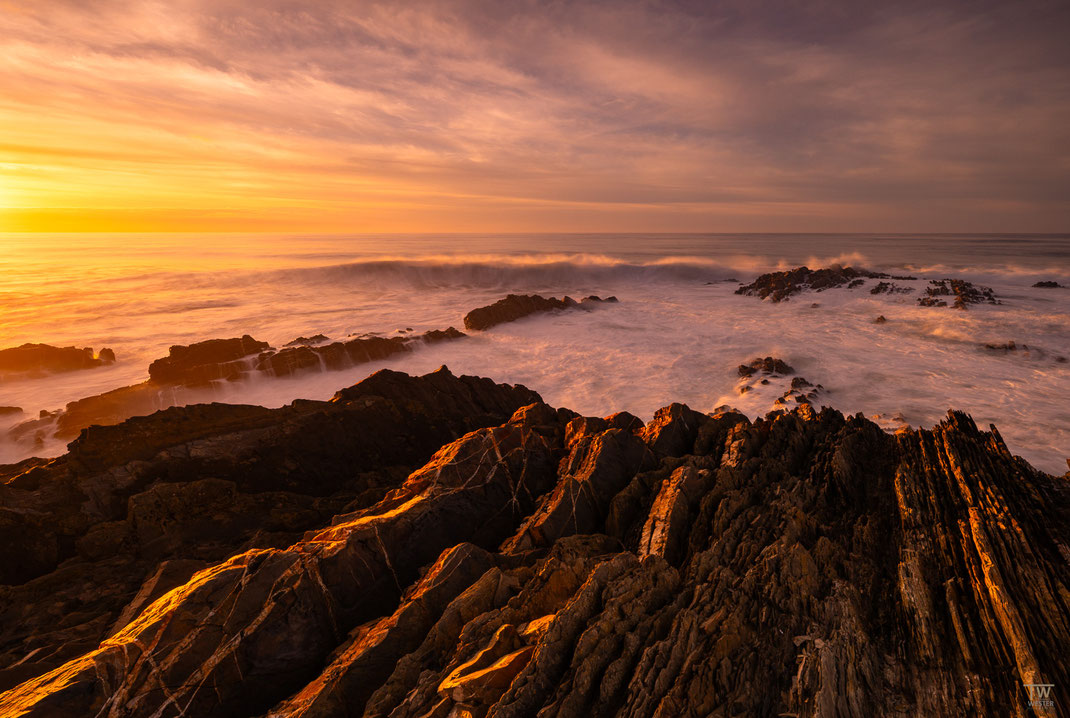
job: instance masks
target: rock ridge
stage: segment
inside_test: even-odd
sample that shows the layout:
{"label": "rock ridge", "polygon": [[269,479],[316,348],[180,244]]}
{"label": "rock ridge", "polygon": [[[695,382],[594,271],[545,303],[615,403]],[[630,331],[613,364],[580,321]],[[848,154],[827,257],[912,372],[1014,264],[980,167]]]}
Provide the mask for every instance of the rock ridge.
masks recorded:
{"label": "rock ridge", "polygon": [[[409,717],[798,715],[1028,715],[1026,684],[1070,685],[1064,649],[1070,636],[1070,493],[1068,478],[1045,475],[1010,453],[995,427],[981,431],[967,414],[953,411],[937,426],[889,434],[867,419],[805,404],[755,420],[732,411],[709,415],[672,403],[645,424],[634,416],[586,417],[548,406],[532,391],[454,375],[444,369],[421,378],[383,371],[324,402],[303,402],[261,415],[249,407],[206,407],[185,426],[182,408],[82,435],[65,458],[0,471],[4,521],[32,521],[30,507],[68,518],[79,554],[63,559],[72,540],[57,537],[51,563],[16,577],[0,593],[7,692],[0,695],[0,713],[33,716],[245,715]],[[5,536],[5,555],[31,554],[34,532],[18,522]],[[179,441],[147,458],[132,447],[167,430]],[[252,524],[277,516],[274,538],[248,539]],[[202,533],[229,511],[235,524],[207,539]],[[127,549],[106,548],[109,535],[125,532]],[[228,420],[239,417],[253,426],[237,432]],[[1061,693],[1051,714],[1065,715]],[[109,595],[86,603],[93,589]]]}

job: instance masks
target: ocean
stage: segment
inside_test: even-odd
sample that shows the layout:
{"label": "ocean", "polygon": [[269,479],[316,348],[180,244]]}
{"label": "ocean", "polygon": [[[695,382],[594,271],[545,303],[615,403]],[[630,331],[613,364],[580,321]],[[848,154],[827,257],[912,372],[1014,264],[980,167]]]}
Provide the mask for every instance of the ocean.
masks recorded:
{"label": "ocean", "polygon": [[[147,365],[173,345],[247,334],[276,346],[319,332],[337,340],[357,334],[458,327],[466,312],[512,293],[618,296],[620,303],[593,311],[540,315],[383,361],[285,379],[263,377],[170,396],[168,402],[224,401],[278,407],[298,398],[322,399],[384,367],[419,374],[447,365],[455,374],[474,374],[534,388],[548,403],[596,416],[626,410],[648,420],[656,409],[677,400],[703,412],[728,404],[755,418],[774,408],[776,386],[742,393],[737,366],[759,356],[778,356],[824,390],[814,403],[868,416],[886,428],[933,425],[951,408],[968,411],[980,425],[996,424],[1010,448],[1044,471],[1063,474],[1070,451],[1070,363],[1058,359],[1070,357],[1070,289],[1032,288],[1041,279],[1070,285],[1070,235],[653,235],[603,234],[299,236],[287,235],[98,235],[0,234],[0,349],[28,342],[113,348],[119,361],[108,367],[0,383],[0,405],[22,406],[26,414],[0,419],[11,424],[83,397],[147,379]],[[817,269],[834,263],[918,277],[912,293],[871,295],[867,286],[803,294],[779,304],[733,293],[760,273],[803,265]],[[918,306],[917,298],[929,279],[960,278],[992,288],[1003,303],[971,306],[967,311]],[[65,451],[61,441],[34,447],[0,440],[0,464]],[[1014,342],[1015,352],[984,348]]]}

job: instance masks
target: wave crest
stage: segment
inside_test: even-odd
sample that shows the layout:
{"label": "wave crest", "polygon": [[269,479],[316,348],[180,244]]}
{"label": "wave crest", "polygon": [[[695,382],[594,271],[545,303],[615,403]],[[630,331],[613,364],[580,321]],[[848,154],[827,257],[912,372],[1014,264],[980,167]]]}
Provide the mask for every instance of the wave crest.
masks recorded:
{"label": "wave crest", "polygon": [[287,280],[303,282],[319,282],[359,281],[377,287],[407,286],[427,289],[450,288],[506,289],[510,290],[560,288],[577,291],[590,287],[613,286],[631,282],[655,283],[700,282],[722,281],[736,277],[731,268],[711,260],[697,257],[663,257],[646,262],[626,261],[603,255],[576,254],[572,255],[492,255],[452,257],[446,255],[411,258],[397,257],[371,259],[326,266],[286,270],[282,273]]}

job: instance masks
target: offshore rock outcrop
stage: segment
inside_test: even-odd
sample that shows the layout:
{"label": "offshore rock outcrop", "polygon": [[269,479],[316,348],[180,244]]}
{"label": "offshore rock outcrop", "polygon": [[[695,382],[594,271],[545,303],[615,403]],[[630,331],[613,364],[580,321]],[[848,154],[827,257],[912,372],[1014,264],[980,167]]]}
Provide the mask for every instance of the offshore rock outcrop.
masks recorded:
{"label": "offshore rock outcrop", "polygon": [[[1052,715],[1066,715],[1070,671],[1063,657],[1070,632],[1070,494],[1066,478],[1044,475],[1010,454],[996,430],[983,431],[958,411],[934,428],[887,434],[870,421],[804,405],[755,421],[735,412],[707,415],[673,403],[645,425],[634,416],[584,417],[545,405],[529,391],[442,372],[416,379],[385,371],[305,413],[302,405],[244,418],[260,429],[208,429],[144,460],[137,448],[156,431],[139,420],[108,429],[83,469],[93,432],[65,459],[2,470],[5,508],[19,492],[52,500],[53,511],[103,511],[109,491],[149,465],[154,481],[131,492],[125,513],[146,529],[134,542],[139,571],[118,569],[131,550],[102,552],[107,558],[66,560],[44,575],[0,592],[10,690],[0,695],[0,713],[33,716],[483,716],[696,716],[1029,715],[1027,684],[1054,684]],[[304,534],[251,544],[233,537],[206,548],[190,515],[204,504],[263,520],[268,512],[234,507],[262,492],[297,492],[310,484],[319,488]],[[322,429],[334,412],[356,412],[345,430],[308,444]],[[34,539],[23,530],[11,533],[7,556]],[[55,625],[73,613],[94,629]],[[64,484],[60,471],[82,471],[78,484]],[[175,480],[185,484],[181,499],[166,499]],[[444,445],[432,454],[416,451],[442,436]],[[402,476],[395,470],[416,459],[423,465]]]}
{"label": "offshore rock outcrop", "polygon": [[194,386],[208,384],[219,379],[234,380],[249,369],[240,359],[270,349],[268,342],[257,341],[247,334],[239,338],[206,340],[188,346],[176,345],[170,347],[168,356],[152,362],[148,369],[151,382],[161,386],[172,385]]}
{"label": "offshore rock outcrop", "polygon": [[991,288],[977,285],[965,280],[957,279],[945,279],[943,280],[931,280],[930,285],[926,289],[926,296],[918,299],[918,305],[929,307],[947,307],[950,300],[955,309],[966,310],[970,304],[997,304],[1001,303]]}
{"label": "offshore rock outcrop", "polygon": [[493,304],[473,310],[464,317],[465,329],[481,331],[503,323],[511,322],[533,314],[574,308],[589,309],[603,303],[615,303],[619,300],[615,297],[601,298],[597,296],[589,296],[578,302],[567,296],[562,299],[552,297],[546,298],[539,295],[521,295],[511,294]]}
{"label": "offshore rock outcrop", "polygon": [[805,291],[823,291],[845,285],[849,288],[855,288],[862,285],[867,278],[911,280],[916,278],[907,276],[897,276],[856,268],[834,265],[830,267],[812,270],[805,266],[789,270],[762,274],[750,284],[742,285],[736,290],[736,294],[755,296],[775,302],[787,301],[792,295]]}
{"label": "offshore rock outcrop", "polygon": [[[69,402],[62,410],[23,422],[10,431],[9,438],[19,442],[34,442],[42,446],[47,438],[70,440],[90,425],[113,425],[131,417],[144,415],[173,406],[210,398],[220,382],[237,382],[256,376],[270,378],[288,377],[307,372],[344,370],[354,366],[412,352],[426,345],[466,338],[465,334],[451,326],[444,330],[430,330],[416,336],[407,328],[398,336],[384,337],[369,333],[333,343],[323,334],[297,338],[278,350],[250,335],[171,346],[168,355],[152,362],[148,368],[149,380]],[[579,302],[567,297],[561,300],[533,295],[509,295],[493,305],[474,310],[465,317],[465,325],[483,329],[537,312],[570,308],[589,309],[604,302],[617,302],[616,297],[600,298],[592,295]],[[99,358],[93,358],[91,350],[67,349],[55,351],[75,352],[80,361],[87,357],[95,363],[114,361],[114,354],[107,349],[101,351]],[[16,349],[0,351],[0,375],[5,352],[15,352],[21,358],[26,347],[56,350],[44,345],[27,345]]]}
{"label": "offshore rock outcrop", "polygon": [[0,378],[10,378],[80,370],[94,368],[114,363],[116,359],[114,352],[108,348],[101,349],[99,353],[94,353],[93,348],[57,347],[46,344],[28,344],[6,349],[0,349]]}

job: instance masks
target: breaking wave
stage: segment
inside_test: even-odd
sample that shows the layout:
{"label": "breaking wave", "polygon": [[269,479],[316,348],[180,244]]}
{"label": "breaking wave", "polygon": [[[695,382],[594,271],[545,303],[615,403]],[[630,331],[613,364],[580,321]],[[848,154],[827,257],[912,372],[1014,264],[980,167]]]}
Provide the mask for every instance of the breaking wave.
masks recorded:
{"label": "breaking wave", "polygon": [[421,289],[464,288],[498,289],[515,291],[519,288],[611,286],[633,283],[677,283],[714,282],[737,278],[738,269],[699,257],[666,257],[646,262],[625,261],[602,255],[577,254],[573,255],[489,255],[454,258],[446,256],[379,258],[333,265],[282,270],[276,273],[281,281],[316,282],[360,282],[376,286],[407,286]]}

